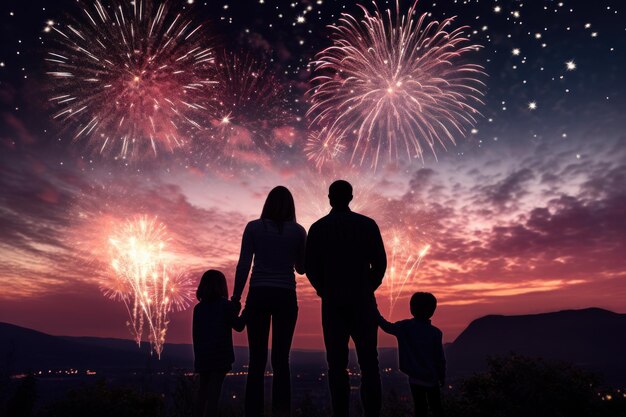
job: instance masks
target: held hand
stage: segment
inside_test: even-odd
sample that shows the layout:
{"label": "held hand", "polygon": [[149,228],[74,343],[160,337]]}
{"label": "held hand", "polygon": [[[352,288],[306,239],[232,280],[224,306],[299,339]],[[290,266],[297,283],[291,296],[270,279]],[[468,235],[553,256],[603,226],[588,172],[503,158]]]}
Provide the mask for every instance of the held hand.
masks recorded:
{"label": "held hand", "polygon": [[240,301],[234,297],[230,299],[235,308],[237,315],[241,310],[242,306]]}

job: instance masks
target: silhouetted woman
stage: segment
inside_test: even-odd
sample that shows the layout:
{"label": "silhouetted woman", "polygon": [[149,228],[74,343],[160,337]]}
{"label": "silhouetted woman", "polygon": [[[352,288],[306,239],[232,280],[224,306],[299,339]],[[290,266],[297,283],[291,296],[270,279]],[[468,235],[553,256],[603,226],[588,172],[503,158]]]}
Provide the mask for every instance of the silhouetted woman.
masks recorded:
{"label": "silhouetted woman", "polygon": [[199,374],[199,386],[195,403],[194,417],[217,417],[218,404],[223,382],[227,372],[231,370],[234,359],[234,353],[232,337],[232,327],[241,332],[244,327],[243,320],[238,317],[239,305],[228,300],[228,291],[225,277],[222,272],[215,270],[208,270],[202,275],[196,294],[199,303],[195,306],[193,314],[193,334],[194,364],[195,372]]}
{"label": "silhouetted woman", "polygon": [[271,190],[265,202],[260,219],[248,223],[243,234],[241,252],[236,273],[233,301],[238,302],[248,279],[251,265],[254,258],[250,280],[250,287],[244,312],[248,333],[250,358],[246,390],[245,411],[246,417],[258,417],[263,415],[264,405],[264,374],[267,361],[270,322],[272,327],[272,351],[271,360],[273,372],[272,409],[274,416],[289,416],[291,407],[291,382],[289,362],[289,355],[298,312],[294,269],[300,274],[304,273],[304,259],[306,232],[296,221],[294,200],[288,189],[281,185]]}

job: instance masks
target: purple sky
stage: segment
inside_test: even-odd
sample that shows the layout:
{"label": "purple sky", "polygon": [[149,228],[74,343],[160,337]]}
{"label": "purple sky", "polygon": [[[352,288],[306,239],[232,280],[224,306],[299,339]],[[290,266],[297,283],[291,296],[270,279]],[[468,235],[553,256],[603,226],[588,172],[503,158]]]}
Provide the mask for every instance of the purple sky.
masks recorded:
{"label": "purple sky", "polygon": [[[390,294],[399,295],[390,319],[406,318],[411,291],[432,291],[440,302],[433,321],[444,330],[445,341],[452,341],[472,319],[488,314],[519,314],[596,306],[624,313],[626,294],[626,141],[623,117],[626,112],[624,24],[619,18],[624,6],[616,1],[589,2],[575,1],[506,4],[489,0],[448,6],[421,0],[419,11],[431,11],[436,18],[458,13],[460,21],[476,30],[475,40],[486,47],[479,58],[487,73],[486,104],[476,130],[447,151],[438,148],[438,156],[372,170],[337,166],[320,174],[304,155],[303,146],[309,133],[306,122],[307,63],[328,40],[325,25],[335,21],[339,11],[359,12],[330,0],[323,2],[297,1],[293,7],[250,2],[251,10],[234,4],[194,5],[193,12],[210,23],[226,48],[265,54],[272,70],[283,78],[289,115],[270,131],[279,152],[242,152],[236,161],[213,161],[206,148],[191,155],[185,148],[145,161],[127,163],[91,152],[83,141],[73,142],[64,124],[50,120],[55,108],[48,100],[50,84],[42,61],[50,45],[45,28],[49,19],[60,20],[76,12],[72,2],[0,7],[3,43],[0,59],[0,320],[59,335],[86,335],[129,338],[124,305],[104,297],[102,289],[113,274],[109,254],[109,236],[118,225],[137,216],[154,216],[168,229],[167,253],[172,265],[189,272],[194,285],[204,269],[219,268],[226,272],[231,290],[241,234],[247,222],[258,217],[267,191],[279,184],[289,187],[295,196],[298,220],[306,227],[328,210],[326,192],[329,182],[340,177],[352,181],[355,191],[354,209],[374,218],[381,227],[389,256],[396,250],[395,272],[401,276],[406,262],[431,245],[417,271],[392,283],[391,270],[377,295],[382,313],[390,315]],[[305,277],[298,277],[300,313],[294,345],[301,348],[322,348],[319,303]],[[190,342],[191,310],[172,313],[167,342]],[[245,344],[245,336],[238,335],[237,343]],[[384,336],[382,345],[394,344]]]}

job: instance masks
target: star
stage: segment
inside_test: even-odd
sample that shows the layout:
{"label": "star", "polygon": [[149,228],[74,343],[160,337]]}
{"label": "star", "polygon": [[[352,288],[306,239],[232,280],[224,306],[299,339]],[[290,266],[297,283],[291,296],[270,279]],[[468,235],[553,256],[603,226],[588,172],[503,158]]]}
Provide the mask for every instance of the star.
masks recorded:
{"label": "star", "polygon": [[576,63],[572,60],[565,62],[567,70],[570,71],[575,70],[577,68]]}
{"label": "star", "polygon": [[533,101],[528,104],[529,111],[530,110],[534,110],[538,107],[537,106],[536,102]]}
{"label": "star", "polygon": [[512,54],[515,56],[519,56],[521,52],[522,51],[518,48],[514,48],[512,51]]}

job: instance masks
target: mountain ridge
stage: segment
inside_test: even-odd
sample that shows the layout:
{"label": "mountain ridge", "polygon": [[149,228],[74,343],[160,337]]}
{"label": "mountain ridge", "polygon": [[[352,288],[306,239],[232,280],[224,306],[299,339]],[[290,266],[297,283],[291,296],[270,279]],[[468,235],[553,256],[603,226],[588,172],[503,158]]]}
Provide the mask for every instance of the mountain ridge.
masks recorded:
{"label": "mountain ridge", "polygon": [[486,369],[488,357],[505,355],[515,353],[527,356],[567,362],[594,371],[602,373],[608,381],[626,383],[626,361],[623,357],[623,349],[619,346],[626,346],[626,315],[594,307],[577,310],[563,310],[554,312],[512,316],[500,315],[488,315],[472,321],[447,349],[448,364],[452,374],[462,377]]}
{"label": "mountain ridge", "polygon": [[[486,369],[488,357],[515,353],[527,356],[569,362],[581,367],[603,374],[609,382],[626,383],[626,363],[620,346],[626,346],[626,315],[595,307],[576,310],[571,309],[552,312],[521,315],[507,315],[491,314],[473,320],[453,342],[446,345],[449,374],[452,378],[464,377]],[[149,345],[143,342],[139,349],[135,342],[127,339],[90,337],[54,336],[8,323],[0,323],[0,358],[6,358],[6,366],[9,371],[28,371],[53,368],[98,368],[112,370],[139,369],[163,369],[174,368],[191,369],[193,365],[193,350],[191,344],[167,343],[164,348],[161,361],[150,355]],[[324,351],[292,349],[292,363],[294,369],[326,369]],[[379,348],[381,368],[397,368],[397,352],[395,348]],[[243,369],[247,358],[247,347],[235,347],[237,360],[233,369]],[[351,350],[351,367],[357,363]]]}

